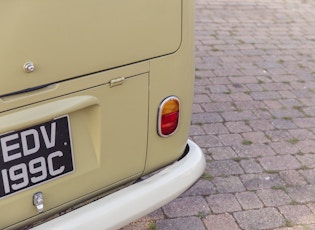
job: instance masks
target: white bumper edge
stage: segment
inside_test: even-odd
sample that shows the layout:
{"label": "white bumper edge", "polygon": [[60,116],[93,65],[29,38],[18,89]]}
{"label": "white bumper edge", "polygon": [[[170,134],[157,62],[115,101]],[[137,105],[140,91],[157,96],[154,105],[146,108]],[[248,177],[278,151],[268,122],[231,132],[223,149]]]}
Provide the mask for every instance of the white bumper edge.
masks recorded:
{"label": "white bumper edge", "polygon": [[82,229],[118,229],[161,207],[177,197],[195,183],[203,173],[206,165],[204,156],[199,146],[192,141],[188,139],[189,150],[188,154],[180,160],[165,168],[156,174],[138,183],[134,184],[98,200],[43,224],[32,229],[73,229],[77,230]]}

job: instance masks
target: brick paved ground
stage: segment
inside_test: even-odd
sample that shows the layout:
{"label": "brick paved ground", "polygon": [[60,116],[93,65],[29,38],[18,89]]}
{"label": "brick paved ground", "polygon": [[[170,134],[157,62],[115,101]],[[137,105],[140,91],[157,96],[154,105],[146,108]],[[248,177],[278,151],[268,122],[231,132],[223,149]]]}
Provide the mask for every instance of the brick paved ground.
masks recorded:
{"label": "brick paved ground", "polygon": [[189,190],[177,199],[153,213],[126,227],[124,229],[192,230],[275,229],[315,229],[315,61],[315,0],[196,0],[196,70],[195,93],[191,132],[191,138],[203,148],[207,159],[207,168],[202,178]]}

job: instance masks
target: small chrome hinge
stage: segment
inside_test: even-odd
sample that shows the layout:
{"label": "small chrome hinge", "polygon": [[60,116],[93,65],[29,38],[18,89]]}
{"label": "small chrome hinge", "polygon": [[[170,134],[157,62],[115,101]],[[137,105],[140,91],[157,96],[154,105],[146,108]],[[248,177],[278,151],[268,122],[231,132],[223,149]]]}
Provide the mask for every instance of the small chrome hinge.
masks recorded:
{"label": "small chrome hinge", "polygon": [[124,77],[118,77],[120,78],[117,78],[110,80],[109,84],[110,82],[110,87],[114,87],[120,85],[122,85],[124,83],[125,79]]}

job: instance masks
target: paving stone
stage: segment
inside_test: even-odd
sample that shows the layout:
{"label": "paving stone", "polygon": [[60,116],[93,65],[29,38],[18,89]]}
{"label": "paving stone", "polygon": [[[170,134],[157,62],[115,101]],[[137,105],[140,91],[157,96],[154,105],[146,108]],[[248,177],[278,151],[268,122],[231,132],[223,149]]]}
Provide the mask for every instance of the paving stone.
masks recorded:
{"label": "paving stone", "polygon": [[144,217],[143,217],[136,221],[120,229],[123,230],[139,230],[150,229],[150,224],[156,225],[155,224],[155,222],[164,218],[164,215],[161,209],[159,209],[151,213]]}
{"label": "paving stone", "polygon": [[242,137],[243,136],[245,140],[248,140],[255,144],[259,143],[262,144],[269,142],[270,142],[269,138],[266,136],[264,132],[259,132],[255,131],[257,132],[250,132],[242,133]]}
{"label": "paving stone", "polygon": [[303,141],[299,141],[296,145],[300,150],[301,152],[306,153],[310,153],[314,154],[315,152],[315,140],[301,140]]}
{"label": "paving stone", "polygon": [[181,195],[182,197],[189,196],[207,196],[213,194],[214,194],[217,192],[215,187],[213,183],[211,181],[203,179],[200,179],[190,188],[184,193]]}
{"label": "paving stone", "polygon": [[[265,61],[263,62],[257,62],[257,65],[263,69],[273,69],[277,68],[280,69],[282,68],[281,64],[277,63],[273,61]],[[272,90],[276,90],[278,88],[271,88]],[[278,85],[277,85],[278,87],[280,86]]]}
{"label": "paving stone", "polygon": [[268,108],[273,109],[279,109],[283,107],[283,105],[279,102],[276,100],[264,100],[263,102],[265,103]]}
{"label": "paving stone", "polygon": [[[252,83],[256,83],[258,82],[257,79],[256,79],[252,77],[241,77],[237,76],[239,77],[229,77],[229,79],[232,83],[241,84]],[[249,74],[248,73],[247,71],[247,74],[245,70],[242,70],[242,74],[243,72],[246,75],[251,75]],[[258,72],[261,73],[261,71]]]}
{"label": "paving stone", "polygon": [[213,102],[211,103],[202,103],[201,105],[203,109],[207,112],[216,112],[229,111],[233,111],[235,110],[235,106],[230,102]]}
{"label": "paving stone", "polygon": [[315,139],[315,134],[310,131],[306,129],[292,129],[294,130],[289,130],[289,133],[295,138],[299,140],[310,140]]}
{"label": "paving stone", "polygon": [[270,207],[285,205],[286,205],[290,204],[292,200],[291,199],[285,192],[281,190],[271,189],[267,189],[265,190],[261,190],[257,192],[257,196],[261,199],[265,206]]}
{"label": "paving stone", "polygon": [[273,130],[274,128],[274,127],[269,120],[251,120],[250,119],[249,124],[252,128],[253,130],[258,131],[262,131]]}
{"label": "paving stone", "polygon": [[307,205],[314,214],[315,212],[315,203],[308,203]]}
{"label": "paving stone", "polygon": [[294,156],[300,161],[302,165],[307,167],[310,168],[315,168],[315,154],[298,154]]}
{"label": "paving stone", "polygon": [[258,144],[243,145],[245,144],[241,145],[234,146],[235,151],[238,155],[239,157],[244,158],[253,158],[265,156],[270,156],[275,155],[275,153],[267,144],[263,144],[257,143]]}
{"label": "paving stone", "polygon": [[253,110],[254,115],[256,116],[258,120],[267,120],[265,119],[271,120],[273,118],[271,114],[269,113],[270,112],[262,109],[255,109],[257,110]]}
{"label": "paving stone", "polygon": [[255,209],[263,208],[263,203],[262,203],[254,192],[241,192],[243,193],[239,193],[235,194],[236,197],[240,204],[244,210]]}
{"label": "paving stone", "polygon": [[242,121],[256,119],[256,116],[250,111],[242,111],[240,112],[236,111],[233,111],[229,112],[225,112],[221,113],[221,116],[227,121]]}
{"label": "paving stone", "polygon": [[[290,83],[293,82],[295,82],[299,80],[298,76],[293,75],[290,71],[287,71],[287,73],[279,75],[280,74],[274,74],[270,75],[270,78],[275,82],[282,82],[291,85]],[[284,64],[288,64],[286,65],[290,66],[292,62],[296,61],[296,58],[291,56],[287,56],[281,55],[281,58],[282,60],[287,59],[291,59],[289,60],[284,61]],[[287,66],[283,67],[287,70],[288,70],[288,67]],[[279,59],[279,56],[278,57]],[[271,71],[272,73],[272,70]]]}
{"label": "paving stone", "polygon": [[195,94],[198,95],[196,94],[200,95],[207,94],[209,92],[207,86],[203,85],[199,86],[200,85],[195,85],[194,90]]}
{"label": "paving stone", "polygon": [[229,77],[224,76],[220,77],[216,76],[212,78],[209,78],[209,80],[210,80],[212,84],[216,85],[217,84],[225,84],[227,85],[231,83],[228,78]]}
{"label": "paving stone", "polygon": [[201,212],[206,213],[210,213],[210,210],[207,203],[204,198],[200,196],[196,197],[184,197],[178,198],[166,205],[162,208],[166,216],[172,218],[190,216],[197,215],[201,213]]}
{"label": "paving stone", "polygon": [[281,95],[277,92],[273,91],[269,92],[255,92],[251,93],[252,98],[255,100],[262,101],[266,100],[270,100],[281,99]]}
{"label": "paving stone", "polygon": [[210,124],[203,124],[202,127],[205,133],[208,134],[225,134],[229,133],[228,129],[221,123],[212,123]]}
{"label": "paving stone", "polygon": [[249,88],[244,85],[246,84],[240,84],[236,83],[238,84],[231,84],[227,85],[227,86],[231,92],[232,94],[232,95],[236,92],[244,92],[249,90]]}
{"label": "paving stone", "polygon": [[242,136],[239,134],[223,134],[218,136],[221,142],[226,146],[237,146],[241,144],[243,140]]}
{"label": "paving stone", "polygon": [[238,121],[236,122],[226,122],[225,125],[229,130],[232,133],[237,133],[248,132],[252,130],[244,121]]}
{"label": "paving stone", "polygon": [[315,186],[313,185],[305,185],[307,186],[292,187],[288,187],[287,190],[289,196],[294,200],[299,203],[315,202]]}
{"label": "paving stone", "polygon": [[295,109],[282,108],[280,109],[272,109],[268,111],[275,117],[278,118],[289,118],[287,119],[292,118],[303,117],[303,113]]}
{"label": "paving stone", "polygon": [[282,130],[293,129],[297,128],[295,124],[290,120],[284,119],[274,119],[271,123],[275,128],[276,129]]}
{"label": "paving stone", "polygon": [[266,134],[269,138],[270,139],[274,142],[283,141],[288,141],[292,139],[293,137],[288,131],[282,130],[270,130],[265,132]]}
{"label": "paving stone", "polygon": [[205,133],[202,127],[198,125],[191,125],[190,128],[190,133],[189,131],[190,136],[197,135],[204,135]]}
{"label": "paving stone", "polygon": [[302,128],[314,128],[315,126],[315,118],[311,118],[307,117],[305,118],[294,118],[293,121],[297,127]]}
{"label": "paving stone", "polygon": [[244,101],[249,102],[247,101],[252,101],[252,100],[251,96],[246,93],[241,92],[237,93],[234,93],[229,96],[231,97],[233,101],[237,102],[238,101]]}
{"label": "paving stone", "polygon": [[[198,85],[202,86],[206,86],[210,84],[210,81],[206,78],[196,78],[194,83],[197,87]],[[209,98],[207,94],[204,94],[200,95],[196,94],[195,96],[194,94],[194,100],[197,100],[198,102],[202,102],[204,100],[200,101],[197,99],[199,98],[205,98],[207,102],[209,99]]]}
{"label": "paving stone", "polygon": [[279,209],[281,213],[282,214],[283,214],[287,221],[288,221],[292,224],[296,225],[297,224],[310,224],[315,223],[315,217],[314,215],[309,208],[305,205],[289,205],[287,206],[280,206]]}
{"label": "paving stone", "polygon": [[[280,102],[286,104],[284,105],[290,106],[298,104],[296,101],[289,99],[296,98],[296,96],[289,91],[293,89],[292,88],[287,82],[272,82],[270,83],[265,83],[263,86],[265,90],[270,91],[275,91],[279,92],[283,99],[279,100]],[[276,71],[271,69],[271,70],[268,71],[275,75],[280,73],[279,72],[283,72],[280,74],[286,74],[286,71],[283,69],[279,69]],[[277,72],[278,72],[278,73],[274,73]]]}
{"label": "paving stone", "polygon": [[229,92],[229,89],[224,85],[220,85],[216,84],[218,85],[210,85],[209,88],[211,93],[224,93]]}
{"label": "paving stone", "polygon": [[311,107],[307,108],[304,108],[303,111],[309,116],[313,116],[314,118],[315,114],[315,107]]}
{"label": "paving stone", "polygon": [[229,176],[231,177],[218,177],[214,178],[213,182],[216,186],[217,190],[221,193],[230,193],[241,192],[246,190],[244,186],[238,177],[234,176]]}
{"label": "paving stone", "polygon": [[298,162],[296,158],[291,155],[283,155],[279,156],[273,156],[263,157],[259,159],[259,161],[263,168],[268,171],[288,170],[293,169],[299,169],[302,165]]}
{"label": "paving stone", "polygon": [[217,147],[213,148],[209,148],[208,151],[211,152],[211,155],[214,160],[220,160],[233,159],[237,158],[237,156],[233,149],[229,147]]}
{"label": "paving stone", "polygon": [[200,147],[204,148],[208,148],[222,146],[222,144],[218,138],[216,136],[212,135],[204,135],[202,136],[194,136],[193,139]]}
{"label": "paving stone", "polygon": [[241,166],[246,173],[250,174],[255,173],[259,173],[263,172],[263,169],[257,161],[253,159],[250,159],[246,160],[241,160],[240,163]]}
{"label": "paving stone", "polygon": [[[302,98],[301,101],[304,105],[311,107],[314,107],[315,105],[315,100],[313,96],[315,95],[313,94],[309,94],[307,98]],[[308,88],[304,85],[302,85],[302,88]]]}
{"label": "paving stone", "polygon": [[[121,230],[144,230],[148,229],[149,223],[140,221],[135,221],[137,222],[133,222],[126,226],[120,229]],[[154,223],[154,221],[151,221],[151,223]]]}
{"label": "paving stone", "polygon": [[215,161],[209,162],[206,168],[206,172],[213,176],[222,176],[237,175],[242,174],[244,173],[242,169],[238,163],[233,160],[221,160],[219,161]]}
{"label": "paving stone", "polygon": [[313,184],[315,185],[315,169],[313,168],[311,169],[301,170],[299,171],[308,182],[308,183]]}
{"label": "paving stone", "polygon": [[289,107],[302,105],[300,104],[303,104],[293,99],[297,98],[295,97],[297,96],[290,91],[292,90],[285,90],[281,91],[278,91],[279,93],[282,97],[282,98],[286,98],[284,100],[280,100],[283,105],[284,103],[284,106]]}
{"label": "paving stone", "polygon": [[[286,96],[285,94],[284,96],[284,94],[280,92],[283,97],[289,98],[291,99],[286,99],[280,100],[280,103],[284,105],[287,108],[292,108],[298,110],[296,111],[300,111],[300,109],[297,109],[304,105],[297,99],[297,98],[295,94],[294,94],[290,91],[285,91]],[[303,116],[303,113],[300,113],[300,116]],[[290,114],[287,115],[290,116]],[[289,94],[290,96],[287,95]]]}
{"label": "paving stone", "polygon": [[263,91],[263,87],[259,84],[246,84],[246,86],[249,90],[254,91]]}
{"label": "paving stone", "polygon": [[225,93],[220,93],[222,94],[216,93],[218,94],[211,94],[210,97],[213,102],[222,102],[220,103],[231,102],[232,100],[232,98],[230,97],[231,96]]}
{"label": "paving stone", "polygon": [[[219,77],[226,76],[230,77],[233,76],[238,76],[242,75],[240,71],[233,69],[235,70],[231,69],[218,69],[214,71],[215,75]],[[234,54],[238,54],[237,50],[236,52],[233,52]],[[234,82],[230,79],[229,77],[230,81]],[[230,52],[231,55],[233,53],[231,52]],[[228,53],[223,54],[225,55]],[[221,47],[223,48],[222,45]],[[240,76],[239,78],[241,78]]]}
{"label": "paving stone", "polygon": [[194,103],[192,107],[192,112],[193,114],[197,113],[201,113],[204,112],[204,111],[201,106],[200,104],[196,104]]}
{"label": "paving stone", "polygon": [[304,225],[303,226],[299,226],[289,227],[284,227],[273,229],[276,230],[305,230],[306,229],[310,230],[312,229],[307,227],[309,226]]}
{"label": "paving stone", "polygon": [[229,194],[219,194],[215,195],[211,195],[207,197],[206,198],[210,208],[211,208],[212,212],[216,214],[220,213],[233,212],[241,210],[240,204],[238,202],[234,196],[235,195]]}
{"label": "paving stone", "polygon": [[305,228],[303,229],[311,230],[315,230],[315,224],[308,224],[310,225],[305,224],[304,226],[304,224],[301,226]]}
{"label": "paving stone", "polygon": [[283,171],[279,172],[280,177],[283,179],[288,186],[299,186],[306,185],[307,183],[307,182],[299,172],[295,170],[286,170],[288,171]]}
{"label": "paving stone", "polygon": [[264,103],[257,101],[233,101],[233,103],[238,110],[265,110],[267,109]]}
{"label": "paving stone", "polygon": [[262,208],[264,209],[254,210],[249,210],[240,212],[236,212],[233,214],[238,223],[241,228],[246,230],[259,229],[273,229],[284,225],[285,221],[281,214],[274,208]]}
{"label": "paving stone", "polygon": [[208,95],[204,93],[205,94],[199,94],[195,95],[194,100],[195,105],[196,103],[200,103],[205,102],[203,103],[209,102],[211,101]]}
{"label": "paving stone", "polygon": [[217,113],[199,113],[197,114],[192,114],[192,124],[198,124],[211,123],[222,122],[223,120],[221,116]]}
{"label": "paving stone", "polygon": [[205,230],[205,228],[203,222],[197,217],[187,217],[185,218],[180,218],[170,219],[160,220],[156,222],[156,229],[163,230],[168,230],[172,229],[177,230],[193,230],[191,229],[198,230]]}
{"label": "paving stone", "polygon": [[251,191],[254,190],[269,189],[275,187],[281,187],[285,186],[285,182],[281,179],[279,175],[275,174],[268,174],[262,173],[264,174],[249,174],[241,175],[240,177],[243,184],[247,189]]}
{"label": "paving stone", "polygon": [[236,223],[236,222],[233,217],[229,214],[225,213],[225,214],[214,215],[210,215],[203,219],[203,221],[205,224],[207,230],[240,230],[240,229]]}
{"label": "paving stone", "polygon": [[300,100],[303,104],[304,105],[303,101],[304,99],[305,98],[314,96],[312,95],[314,94],[307,89],[303,87],[304,88],[300,89],[292,90],[292,91]]}
{"label": "paving stone", "polygon": [[163,219],[164,217],[164,215],[162,209],[160,209],[162,208],[158,209],[150,213],[146,216],[139,219],[139,221],[146,222],[154,220],[154,221],[156,220]]}
{"label": "paving stone", "polygon": [[299,149],[294,145],[288,142],[280,141],[282,142],[275,142],[269,143],[269,147],[270,145],[274,151],[278,154],[285,155],[295,154],[299,152]]}

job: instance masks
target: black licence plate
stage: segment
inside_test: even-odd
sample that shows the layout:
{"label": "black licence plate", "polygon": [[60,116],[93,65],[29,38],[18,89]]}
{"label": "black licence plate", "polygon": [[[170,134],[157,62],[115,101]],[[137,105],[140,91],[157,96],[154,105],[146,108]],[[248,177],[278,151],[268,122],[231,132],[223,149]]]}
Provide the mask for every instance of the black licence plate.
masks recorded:
{"label": "black licence plate", "polygon": [[70,128],[69,116],[64,116],[48,122],[33,126],[26,129],[11,132],[0,135],[0,199],[17,192],[51,180],[74,171],[74,168]]}

